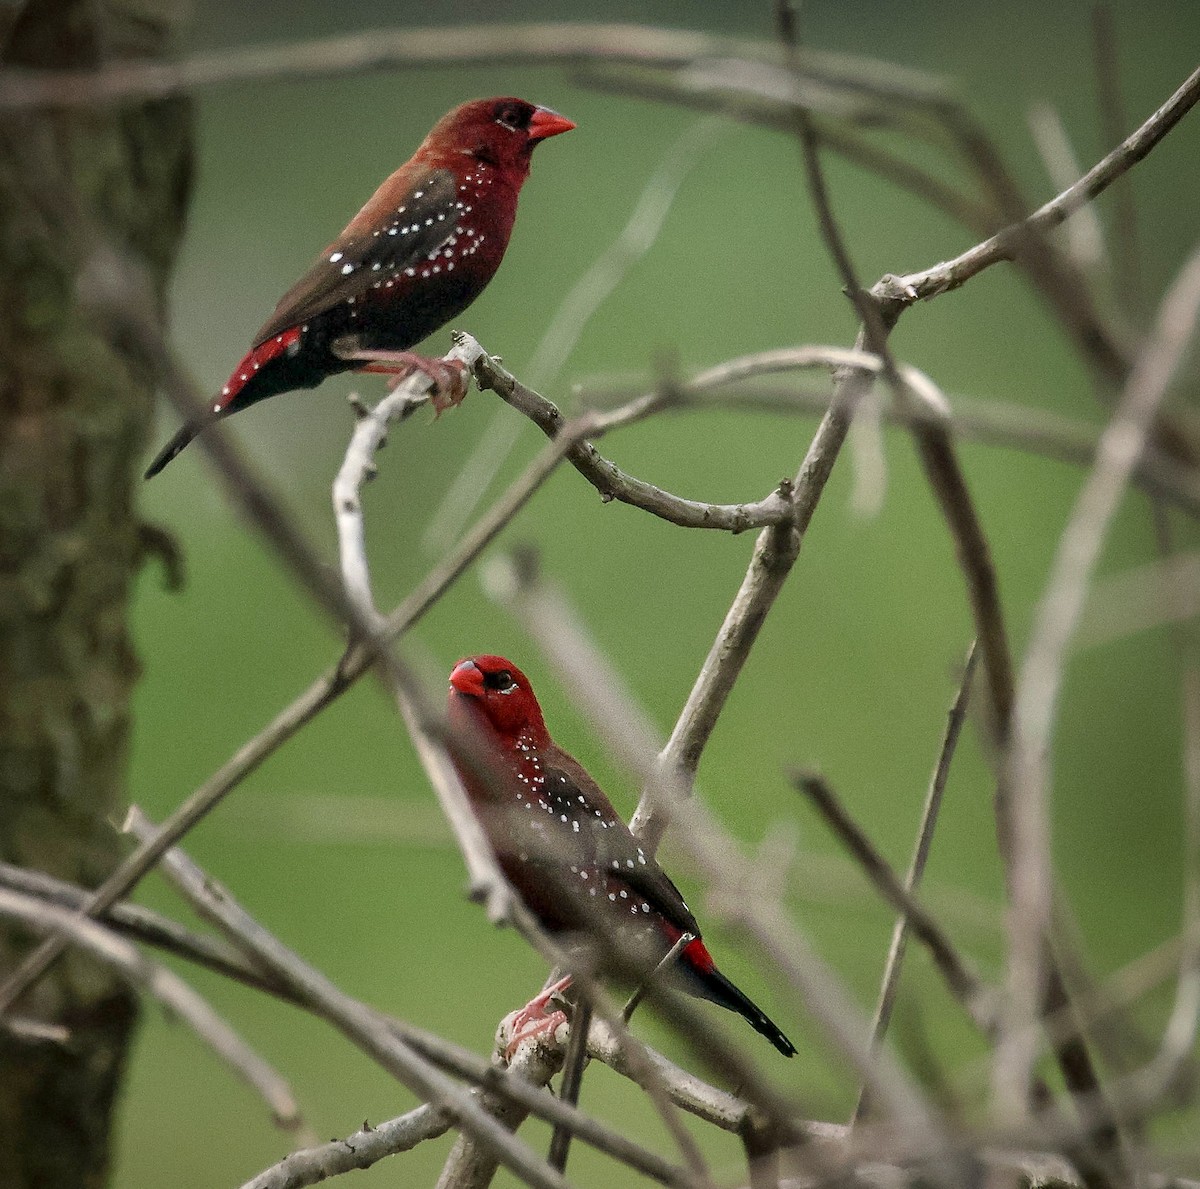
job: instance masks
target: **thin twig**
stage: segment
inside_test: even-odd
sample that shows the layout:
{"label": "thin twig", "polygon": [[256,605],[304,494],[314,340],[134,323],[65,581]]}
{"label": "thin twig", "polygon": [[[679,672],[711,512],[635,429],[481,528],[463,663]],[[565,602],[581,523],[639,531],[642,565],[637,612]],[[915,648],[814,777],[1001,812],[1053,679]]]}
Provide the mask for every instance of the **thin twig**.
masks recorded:
{"label": "thin twig", "polygon": [[588,720],[609,723],[609,739],[615,742],[614,757],[641,781],[648,775],[643,766],[647,756],[654,756],[661,745],[661,735],[605,651],[596,646],[578,613],[559,583],[542,571],[538,550],[529,545],[490,559],[480,576],[488,597],[514,615],[536,641],[555,673],[574,690],[591,696],[586,708]]}
{"label": "thin twig", "polygon": [[[793,103],[752,90],[731,90],[729,74],[717,63],[685,67],[668,73],[634,67],[582,65],[573,74],[584,86],[619,96],[669,104],[689,110],[718,114],[747,124],[787,132],[793,131]],[[866,138],[836,118],[814,118],[814,126],[821,146],[913,195],[980,237],[995,231],[998,221],[989,207],[930,172]]]}
{"label": "thin twig", "polygon": [[[1118,145],[1126,136],[1126,109],[1123,96],[1115,23],[1111,6],[1101,0],[1092,8],[1093,53],[1102,141],[1106,145]],[[1114,217],[1112,234],[1115,289],[1119,306],[1135,320],[1142,311],[1144,290],[1142,281],[1137,212],[1134,190],[1128,179],[1123,179],[1113,187]]]}
{"label": "thin twig", "polygon": [[701,503],[676,497],[651,484],[628,475],[600,455],[590,441],[618,422],[611,416],[587,413],[567,422],[555,405],[523,384],[492,357],[483,354],[475,364],[475,374],[481,388],[495,391],[501,398],[531,419],[552,441],[572,437],[564,452],[567,459],[600,493],[605,502],[614,499],[648,511],[676,525],[740,533],[753,528],[789,522],[792,514],[788,498],[777,491],[754,503],[727,505]]}
{"label": "thin twig", "polygon": [[1156,542],[1162,560],[1156,568],[1166,615],[1174,627],[1171,636],[1180,659],[1180,692],[1184,796],[1183,881],[1175,997],[1158,1050],[1144,1068],[1126,1080],[1131,1083],[1130,1094],[1143,1103],[1156,1104],[1194,1073],[1195,1044],[1200,1018],[1200,640],[1189,618],[1189,609],[1195,601],[1195,583],[1187,581],[1180,569],[1172,564],[1172,532],[1165,510],[1158,506],[1153,510]]}
{"label": "thin twig", "polygon": [[[155,98],[198,88],[250,80],[315,79],[377,70],[482,63],[493,69],[505,64],[594,64],[598,62],[666,68],[713,62],[738,63],[748,72],[763,71],[773,83],[771,65],[778,60],[777,47],[763,41],[636,24],[572,22],[528,24],[486,24],[425,28],[385,28],[276,46],[256,46],[198,54],[173,63],[124,62],[98,70],[36,70],[11,68],[0,82],[0,109],[56,108],[93,105],[134,97]],[[825,106],[843,117],[855,110],[862,117],[893,121],[898,104],[932,107],[945,100],[945,85],[925,74],[876,59],[808,50],[804,55],[805,93],[814,106]]]}
{"label": "thin twig", "polygon": [[988,989],[968,966],[939,924],[897,875],[865,833],[854,820],[828,783],[818,774],[807,772],[791,773],[792,784],[807,797],[853,856],[884,899],[906,920],[912,933],[926,946],[952,994],[964,1007],[975,1024],[986,1035],[993,1027],[994,1000]]}
{"label": "thin twig", "polygon": [[623,1021],[628,1022],[646,994],[647,982],[663,976],[672,966],[676,959],[686,946],[696,938],[690,933],[684,932],[676,940],[668,951],[657,964],[649,979],[638,985],[625,1003],[621,1013]]}
{"label": "thin twig", "polygon": [[1142,159],[1169,133],[1200,99],[1200,68],[1196,69],[1148,119],[1074,184],[1035,211],[1020,225],[1007,228],[955,257],[925,270],[901,276],[884,277],[872,290],[880,300],[904,306],[939,295],[957,288],[985,269],[1001,261],[1012,259],[1023,228],[1030,227],[1040,232],[1057,226],[1078,209],[1101,193]]}
{"label": "thin twig", "polygon": [[[854,407],[871,386],[871,375],[850,369],[840,374],[831,403],[820,423],[789,492],[794,516],[790,528],[767,528],[758,537],[747,573],[704,663],[667,744],[657,760],[658,770],[685,788],[693,781],[700,757],[729,694],[753,646],[764,619],[797,558],[803,538],[848,431]],[[665,775],[648,782],[629,827],[653,853],[669,821],[665,806],[656,802],[655,790]]]}
{"label": "thin twig", "polygon": [[[1047,103],[1037,103],[1030,109],[1029,122],[1034,141],[1050,180],[1057,190],[1064,190],[1074,183],[1082,173],[1077,157],[1058,110]],[[1108,275],[1108,262],[1100,219],[1094,206],[1088,205],[1079,209],[1064,225],[1064,237],[1069,257],[1093,286]]]}
{"label": "thin twig", "polygon": [[[627,426],[660,411],[717,406],[781,413],[821,414],[828,409],[832,393],[764,382],[761,378],[775,372],[823,367],[855,366],[877,373],[881,365],[876,357],[836,347],[809,346],[770,350],[726,361],[673,385],[668,405],[660,394],[638,395],[629,390],[601,386],[581,391],[581,403],[602,417],[596,424],[596,434]],[[957,438],[1013,448],[1077,465],[1091,466],[1103,426],[1093,426],[1050,411],[996,401],[955,397],[942,418]],[[1151,445],[1139,461],[1133,479],[1140,488],[1175,505],[1193,517],[1200,517],[1200,476]],[[929,415],[921,405],[904,411],[890,404],[881,410],[884,422],[905,427]],[[902,364],[901,373],[911,384],[922,379],[922,373]],[[743,389],[732,387],[748,379],[754,381]]]}
{"label": "thin twig", "polygon": [[[121,902],[114,905],[99,917],[105,926],[124,936],[195,963],[224,976],[261,990],[275,991],[263,976],[246,965],[237,951],[218,939],[194,932],[175,921],[140,905]],[[88,899],[89,889],[57,879],[42,872],[0,862],[0,886],[31,896],[70,910],[79,911]]]}
{"label": "thin twig", "polygon": [[[911,896],[919,888],[939,817],[944,791],[962,727],[965,722],[977,657],[976,645],[973,641],[968,652],[957,694],[948,714],[946,728],[923,808],[914,850],[903,888]],[[889,1026],[899,985],[911,920],[908,912],[902,912],[895,923],[883,974],[871,1032],[871,1044],[876,1049],[882,1044]],[[869,1097],[865,1086],[861,1086],[850,1120],[851,1127],[857,1125],[868,1113]]]}
{"label": "thin twig", "polygon": [[[588,1037],[592,1016],[591,1006],[586,996],[581,995],[576,1000],[570,1015],[570,1031],[559,1089],[559,1099],[574,1106],[578,1104],[587,1057]],[[553,1132],[547,1156],[548,1163],[553,1167],[565,1172],[572,1135],[570,1130],[564,1127],[556,1127]]]}

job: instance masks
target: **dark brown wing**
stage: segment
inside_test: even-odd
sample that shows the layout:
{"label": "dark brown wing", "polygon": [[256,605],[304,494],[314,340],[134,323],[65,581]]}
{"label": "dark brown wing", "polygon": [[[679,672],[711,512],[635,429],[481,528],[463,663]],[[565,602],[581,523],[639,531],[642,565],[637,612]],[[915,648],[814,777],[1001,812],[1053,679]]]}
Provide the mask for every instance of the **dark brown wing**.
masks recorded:
{"label": "dark brown wing", "polygon": [[[564,851],[568,862],[593,864],[602,875],[628,885],[629,890],[645,900],[680,930],[700,936],[699,926],[680,892],[651,855],[647,854],[616,813],[605,795],[579,763],[566,753],[560,752],[553,759],[543,755],[542,762],[545,780],[540,793],[553,805],[556,817],[567,816],[570,837],[560,829],[567,841]],[[569,826],[573,822],[579,822],[579,832]]]}
{"label": "dark brown wing", "polygon": [[[399,172],[383,184],[362,212],[280,300],[273,314],[254,339],[255,346],[294,326],[298,326],[347,301],[359,298],[373,287],[423,263],[455,234],[456,216],[461,208],[455,176],[447,169],[418,174],[413,182],[405,186]],[[373,214],[370,220],[361,217],[369,211]]]}

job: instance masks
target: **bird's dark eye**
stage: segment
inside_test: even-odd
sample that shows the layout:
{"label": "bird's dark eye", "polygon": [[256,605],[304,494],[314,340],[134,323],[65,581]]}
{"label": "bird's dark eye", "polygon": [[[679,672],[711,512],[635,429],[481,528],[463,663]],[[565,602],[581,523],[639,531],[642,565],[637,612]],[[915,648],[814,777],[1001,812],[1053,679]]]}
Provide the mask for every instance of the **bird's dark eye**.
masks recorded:
{"label": "bird's dark eye", "polygon": [[529,114],[524,108],[511,104],[506,104],[497,109],[495,116],[495,121],[502,126],[514,131],[519,131],[528,127]]}
{"label": "bird's dark eye", "polygon": [[510,692],[516,685],[512,673],[508,670],[501,670],[494,673],[484,673],[484,684],[486,688],[505,693]]}

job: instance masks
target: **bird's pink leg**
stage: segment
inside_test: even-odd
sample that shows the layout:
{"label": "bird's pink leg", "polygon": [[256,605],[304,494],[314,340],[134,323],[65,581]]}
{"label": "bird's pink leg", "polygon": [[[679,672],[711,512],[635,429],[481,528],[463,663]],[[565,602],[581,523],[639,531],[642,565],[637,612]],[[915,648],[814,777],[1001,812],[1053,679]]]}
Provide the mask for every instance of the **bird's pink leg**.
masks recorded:
{"label": "bird's pink leg", "polygon": [[363,360],[357,371],[395,376],[389,387],[393,388],[415,372],[420,372],[429,378],[435,388],[431,400],[438,414],[461,403],[468,391],[468,371],[465,364],[459,360],[447,361],[443,359],[424,356],[410,351],[393,352],[389,351],[352,350],[339,353],[342,358]]}
{"label": "bird's pink leg", "polygon": [[506,1017],[505,1024],[510,1038],[504,1054],[510,1062],[522,1042],[546,1033],[553,1034],[559,1026],[567,1022],[567,1015],[562,1010],[546,1011],[547,1004],[570,986],[572,978],[568,975],[541,992],[522,1008]]}

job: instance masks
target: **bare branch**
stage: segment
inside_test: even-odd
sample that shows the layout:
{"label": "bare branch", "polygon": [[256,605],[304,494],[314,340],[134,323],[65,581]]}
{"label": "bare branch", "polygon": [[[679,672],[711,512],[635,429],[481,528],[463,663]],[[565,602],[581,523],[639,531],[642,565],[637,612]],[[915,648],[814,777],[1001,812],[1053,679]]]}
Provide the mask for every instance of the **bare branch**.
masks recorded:
{"label": "bare branch", "polygon": [[730,505],[708,504],[682,499],[626,474],[599,454],[589,440],[600,435],[609,425],[596,413],[586,413],[567,423],[555,405],[527,387],[489,355],[482,354],[474,367],[480,387],[491,390],[528,417],[552,440],[568,439],[564,456],[598,490],[605,501],[614,499],[638,507],[682,527],[714,529],[737,533],[765,525],[787,523],[792,515],[787,497],[776,491],[756,503]]}
{"label": "bare branch", "polygon": [[[473,1096],[447,1078],[369,1008],[346,995],[251,918],[226,890],[204,873],[180,849],[172,848],[161,859],[160,868],[202,916],[214,923],[272,976],[288,985],[306,1007],[328,1021],[403,1084],[436,1107],[443,1108],[529,1185],[566,1189],[566,1181],[481,1109]],[[155,827],[142,815],[131,811],[129,826],[137,835],[152,836]]]}
{"label": "bare branch", "polygon": [[[1029,113],[1029,121],[1034,140],[1052,184],[1060,191],[1068,189],[1078,179],[1082,171],[1059,112],[1048,103],[1036,103]],[[1084,275],[1093,283],[1106,273],[1108,264],[1100,219],[1095,207],[1088,205],[1079,208],[1064,225],[1066,248],[1071,259]]]}
{"label": "bare branch", "polygon": [[[965,720],[977,657],[976,645],[973,641],[966,658],[963,674],[955,700],[948,714],[946,730],[925,801],[913,855],[904,884],[905,891],[912,895],[920,885],[939,815],[945,787],[961,730]],[[902,912],[894,926],[872,1025],[872,1044],[876,1049],[882,1043],[889,1025],[899,984],[911,921],[908,912]],[[865,1087],[861,1087],[851,1119],[852,1126],[867,1115],[869,1101]]]}
{"label": "bare branch", "polygon": [[[254,79],[314,79],[375,70],[480,63],[494,69],[505,63],[575,64],[604,62],[662,67],[682,66],[713,59],[761,68],[778,57],[775,47],[760,41],[715,36],[690,30],[623,24],[551,23],[456,25],[440,28],[383,29],[274,47],[257,46],[196,55],[176,64],[127,63],[97,71],[36,71],[13,68],[0,83],[0,109],[83,106],[133,97],[153,98],[204,87]],[[804,56],[808,100],[816,107],[828,106],[844,115],[853,110],[846,96],[858,96],[857,107],[870,97],[890,103],[881,110],[885,116],[897,101],[928,102],[942,94],[942,87],[926,75],[877,60],[809,51]]]}
{"label": "bare branch", "polygon": [[605,721],[609,726],[608,738],[614,745],[614,756],[640,780],[647,779],[646,758],[658,753],[661,735],[605,652],[597,646],[560,584],[542,572],[537,549],[524,547],[490,560],[481,575],[485,590],[491,599],[514,614],[538,645],[557,674],[574,692],[590,697],[586,708],[589,721]]}
{"label": "bare branch", "polygon": [[[238,951],[218,939],[195,933],[176,922],[139,905],[120,902],[105,911],[100,918],[111,931],[185,959],[250,987],[286,997],[285,989],[272,983],[264,975],[247,964]],[[0,862],[0,886],[78,912],[84,909],[90,893],[88,889],[56,879],[43,873]]]}
{"label": "bare branch", "polygon": [[961,1003],[976,1026],[987,1035],[994,1025],[994,999],[989,990],[968,966],[939,924],[900,879],[849,813],[826,781],[815,773],[797,772],[790,775],[793,785],[805,794],[856,860],[884,899],[900,914],[914,935],[926,946],[952,994]]}
{"label": "bare branch", "polygon": [[[1116,32],[1112,11],[1108,3],[1098,1],[1092,8],[1093,49],[1103,144],[1116,145],[1125,138],[1127,122],[1121,83]],[[1114,273],[1119,300],[1126,313],[1136,318],[1142,311],[1144,292],[1141,273],[1137,212],[1133,188],[1125,178],[1113,188],[1115,214],[1113,240]]]}
{"label": "bare branch", "polygon": [[[386,631],[386,623],[375,607],[366,548],[366,536],[360,490],[375,471],[375,456],[386,437],[389,422],[403,420],[428,399],[428,385],[405,382],[358,420],[331,492],[338,535],[341,572],[348,598],[357,606],[360,616],[380,636]],[[390,689],[457,841],[469,872],[471,897],[483,901],[493,924],[511,919],[512,891],[497,864],[482,829],[470,809],[446,747],[445,730],[431,731],[428,713],[410,686],[389,676]],[[471,367],[483,350],[472,338],[460,335],[444,362]],[[471,740],[463,740],[462,745],[470,748]]]}
{"label": "bare branch", "polygon": [[[871,377],[860,371],[842,372],[831,404],[819,426],[790,491],[794,520],[788,529],[767,529],[759,535],[746,576],[706,659],[657,765],[661,773],[671,773],[685,789],[693,780],[699,759],[727,698],[747,658],[765,618],[798,555],[803,538],[848,431],[854,408],[872,384]],[[653,793],[663,778],[656,778],[644,790],[630,827],[653,852],[661,840],[670,817]]]}
{"label": "bare branch", "polygon": [[[822,367],[856,366],[877,374],[880,367],[877,357],[836,347],[809,346],[771,350],[726,361],[672,387],[668,406],[660,394],[634,394],[633,390],[598,387],[582,391],[584,404],[606,417],[599,427],[606,432],[666,409],[706,408],[713,405],[778,413],[821,414],[829,407],[832,393],[766,382],[761,378],[774,372]],[[954,398],[941,415],[956,438],[1013,448],[1076,465],[1091,466],[1102,429],[1043,409],[991,400]],[[1195,470],[1184,466],[1151,444],[1140,460],[1132,478],[1143,491],[1165,500],[1194,517],[1200,517],[1200,478]],[[903,410],[890,403],[880,410],[885,423],[906,427],[929,416],[922,404]],[[924,373],[903,364],[900,371],[910,384],[919,386]],[[751,380],[744,388],[734,387],[744,380]]]}
{"label": "bare branch", "polygon": [[[592,317],[657,240],[678,193],[703,153],[715,140],[723,122],[712,118],[693,124],[678,138],[648,179],[626,223],[618,235],[571,287],[545,328],[524,373],[529,387],[540,390],[555,381]],[[522,425],[497,410],[421,538],[425,549],[444,549],[455,539],[517,441]]]}
{"label": "bare branch", "polygon": [[994,1072],[994,1086],[1001,1119],[1023,1118],[1037,1046],[1027,1025],[1037,1014],[1043,979],[1043,940],[1050,925],[1052,894],[1047,799],[1049,750],[1067,649],[1079,618],[1091,577],[1111,519],[1182,356],[1192,339],[1200,306],[1200,255],[1197,251],[1187,263],[1164,300],[1154,334],[1143,349],[1112,420],[1101,439],[1096,462],[1063,533],[1023,663],[1014,711],[1012,740],[1004,771],[1011,811],[1011,858],[1012,900],[1007,995]]}
{"label": "bare branch", "polygon": [[[384,627],[375,606],[366,565],[366,546],[361,504],[361,488],[375,473],[374,455],[385,441],[390,423],[403,421],[430,400],[430,384],[404,382],[368,411],[360,405],[360,415],[350,439],[343,463],[334,481],[332,492],[335,522],[338,531],[340,566],[347,595],[358,607],[361,614],[379,630]],[[474,341],[458,340],[441,362],[471,367],[480,348]]]}
{"label": "bare branch", "polygon": [[443,1135],[454,1121],[451,1113],[423,1103],[404,1115],[375,1126],[367,1125],[346,1138],[295,1152],[244,1183],[241,1189],[299,1189],[354,1170],[366,1169],[388,1156],[410,1150],[425,1141]]}
{"label": "bare branch", "polygon": [[1140,161],[1169,133],[1200,98],[1200,71],[1199,67],[1180,86],[1145,122],[1074,184],[1034,212],[1019,226],[1009,227],[954,258],[917,273],[883,278],[871,291],[882,301],[905,306],[955,289],[985,269],[1003,260],[1011,260],[1026,226],[1041,231],[1057,226],[1082,206],[1093,199]]}
{"label": "bare branch", "polygon": [[166,968],[143,957],[134,946],[100,924],[88,920],[67,909],[6,889],[0,889],[0,915],[41,933],[57,934],[68,944],[80,947],[111,967],[132,984],[154,997],[186,1024],[223,1061],[265,1101],[279,1127],[304,1132],[305,1125],[288,1083],[227,1024],[194,989]]}

